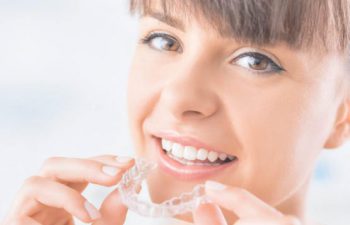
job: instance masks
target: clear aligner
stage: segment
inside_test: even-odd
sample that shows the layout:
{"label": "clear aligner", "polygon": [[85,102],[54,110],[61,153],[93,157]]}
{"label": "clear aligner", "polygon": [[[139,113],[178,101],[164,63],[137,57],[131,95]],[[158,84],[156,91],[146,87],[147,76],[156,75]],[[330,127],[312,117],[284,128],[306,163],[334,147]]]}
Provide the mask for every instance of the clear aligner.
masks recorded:
{"label": "clear aligner", "polygon": [[122,198],[123,203],[131,210],[143,216],[156,217],[172,217],[176,215],[182,214],[193,211],[199,204],[205,203],[210,201],[205,195],[204,186],[202,184],[195,186],[191,192],[183,193],[179,196],[170,199],[158,204],[151,202],[147,202],[138,198],[137,191],[141,184],[143,180],[145,180],[148,174],[157,167],[157,164],[143,159],[137,159],[134,166],[124,174],[118,187],[120,193]]}

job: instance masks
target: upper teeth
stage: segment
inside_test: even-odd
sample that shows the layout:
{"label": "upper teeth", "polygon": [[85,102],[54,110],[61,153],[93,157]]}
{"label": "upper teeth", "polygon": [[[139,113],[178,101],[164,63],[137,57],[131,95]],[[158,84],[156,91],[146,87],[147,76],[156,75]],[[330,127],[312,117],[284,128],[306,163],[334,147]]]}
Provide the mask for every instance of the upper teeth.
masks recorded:
{"label": "upper teeth", "polygon": [[181,159],[192,160],[199,160],[204,161],[208,160],[208,161],[213,163],[219,159],[224,162],[227,158],[232,161],[235,157],[235,156],[224,154],[226,153],[219,153],[215,151],[210,151],[203,148],[198,149],[198,151],[195,147],[189,146],[182,146],[181,144],[175,143],[165,139],[162,139],[162,148],[173,155],[174,156]]}

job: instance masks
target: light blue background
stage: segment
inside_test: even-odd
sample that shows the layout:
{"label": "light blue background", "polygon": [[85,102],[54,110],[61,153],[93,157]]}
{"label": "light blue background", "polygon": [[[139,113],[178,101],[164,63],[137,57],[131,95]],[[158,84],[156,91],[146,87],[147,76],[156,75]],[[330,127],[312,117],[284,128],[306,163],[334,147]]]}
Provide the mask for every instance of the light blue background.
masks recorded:
{"label": "light blue background", "polygon": [[[56,155],[82,157],[107,153],[126,155],[132,154],[130,141],[128,133],[125,95],[128,70],[136,39],[137,23],[128,16],[126,0],[105,0],[101,1],[85,0],[0,0],[0,176],[1,180],[0,193],[0,220],[2,219],[17,191],[25,178],[36,173],[45,158]],[[309,211],[312,216],[327,224],[350,225],[350,150],[348,145],[339,150],[328,151],[321,155],[309,194]],[[98,206],[108,189],[90,186],[85,195]]]}

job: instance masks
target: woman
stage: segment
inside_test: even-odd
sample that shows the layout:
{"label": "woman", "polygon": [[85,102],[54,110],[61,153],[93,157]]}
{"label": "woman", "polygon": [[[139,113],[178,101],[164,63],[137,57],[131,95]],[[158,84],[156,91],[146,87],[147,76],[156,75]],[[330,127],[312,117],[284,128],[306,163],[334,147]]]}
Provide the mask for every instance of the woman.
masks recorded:
{"label": "woman", "polygon": [[[140,30],[139,39],[129,77],[128,104],[131,134],[134,140],[136,155],[157,160],[160,165],[155,179],[150,179],[149,188],[152,199],[158,202],[187,190],[199,183],[205,183],[207,193],[214,203],[201,205],[190,215],[182,215],[179,219],[200,225],[243,224],[314,224],[305,214],[305,201],[308,185],[317,157],[322,150],[338,148],[348,139],[350,115],[348,64],[349,30],[349,0],[316,1],[312,0],[259,0],[210,0],[186,1],[164,0],[130,0],[131,12],[140,16]],[[104,201],[99,211],[80,194],[89,183],[105,186],[116,185],[125,170],[133,166],[133,159],[104,155],[86,159],[77,159],[54,157],[47,160],[38,174],[26,180],[3,224],[49,225],[54,224],[73,224],[72,216],[92,224],[123,224],[128,209],[122,204],[117,190],[113,191]]]}

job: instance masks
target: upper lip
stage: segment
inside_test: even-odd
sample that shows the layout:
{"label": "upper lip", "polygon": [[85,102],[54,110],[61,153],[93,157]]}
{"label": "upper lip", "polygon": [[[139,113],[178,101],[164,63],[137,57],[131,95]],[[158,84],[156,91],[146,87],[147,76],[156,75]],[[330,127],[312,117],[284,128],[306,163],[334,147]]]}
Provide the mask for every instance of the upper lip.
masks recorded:
{"label": "upper lip", "polygon": [[182,145],[183,146],[191,146],[196,148],[197,149],[203,148],[209,151],[214,151],[220,153],[225,153],[219,149],[217,149],[205,143],[204,143],[197,139],[191,136],[189,136],[181,135],[176,132],[159,132],[161,133],[154,134],[155,137],[168,140]]}

